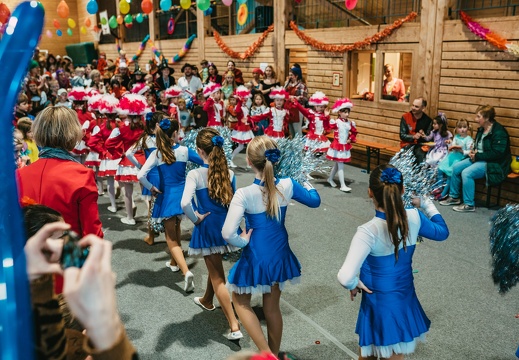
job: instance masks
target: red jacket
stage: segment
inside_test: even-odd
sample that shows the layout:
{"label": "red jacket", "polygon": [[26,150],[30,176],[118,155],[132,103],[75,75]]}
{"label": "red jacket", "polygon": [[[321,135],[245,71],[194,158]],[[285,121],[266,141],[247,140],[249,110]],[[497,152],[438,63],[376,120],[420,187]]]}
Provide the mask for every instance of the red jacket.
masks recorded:
{"label": "red jacket", "polygon": [[138,141],[144,130],[140,128],[131,129],[130,125],[123,125],[119,127],[119,135],[111,138],[108,138],[105,142],[105,146],[107,151],[112,154],[114,159],[123,158],[120,165],[125,166],[134,166],[125,156],[126,151]]}
{"label": "red jacket", "polygon": [[[114,158],[106,149],[105,143],[112,131],[116,126],[115,120],[105,120],[99,127],[100,131],[93,135],[89,137],[86,143],[89,148],[100,155],[100,159],[117,159],[117,157]],[[111,121],[112,129],[108,129],[106,126],[106,121],[110,121]]]}
{"label": "red jacket", "polygon": [[220,99],[219,103],[221,107],[220,114],[220,123],[217,122],[216,117],[216,111],[215,102],[213,98],[212,97],[208,97],[204,105],[203,109],[207,114],[208,119],[208,123],[207,126],[223,126],[224,108],[223,103]]}
{"label": "red jacket", "polygon": [[49,207],[61,213],[66,223],[70,224],[72,229],[82,236],[93,234],[103,238],[102,226],[99,216],[97,203],[98,197],[98,192],[93,171],[83,165],[69,160],[53,159],[39,159],[34,163],[17,171],[20,198],[26,196],[34,200],[38,203]]}

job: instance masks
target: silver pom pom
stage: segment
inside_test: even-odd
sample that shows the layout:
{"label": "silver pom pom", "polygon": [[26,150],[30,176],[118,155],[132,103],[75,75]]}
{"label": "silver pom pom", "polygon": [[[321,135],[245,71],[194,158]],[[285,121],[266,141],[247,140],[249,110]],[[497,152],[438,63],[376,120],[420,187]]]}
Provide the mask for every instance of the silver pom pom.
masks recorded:
{"label": "silver pom pom", "polygon": [[[220,134],[224,138],[224,142],[223,149],[227,159],[228,163],[230,163],[233,150],[232,148],[231,131],[228,127],[214,127]],[[181,145],[185,146],[191,149],[196,152],[197,149],[196,144],[196,140],[198,133],[201,129],[193,129],[185,134],[185,137],[181,140]],[[190,171],[199,167],[199,165],[189,162],[188,163],[186,169],[186,174]]]}

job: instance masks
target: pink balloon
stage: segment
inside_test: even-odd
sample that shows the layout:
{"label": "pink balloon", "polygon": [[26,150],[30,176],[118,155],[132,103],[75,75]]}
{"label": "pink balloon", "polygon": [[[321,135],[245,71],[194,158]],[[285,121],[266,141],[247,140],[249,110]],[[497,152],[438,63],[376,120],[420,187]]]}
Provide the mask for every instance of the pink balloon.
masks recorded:
{"label": "pink balloon", "polygon": [[231,6],[233,1],[234,0],[222,0],[223,4],[227,6]]}
{"label": "pink balloon", "polygon": [[348,10],[352,10],[356,7],[358,0],[345,0],[345,5]]}

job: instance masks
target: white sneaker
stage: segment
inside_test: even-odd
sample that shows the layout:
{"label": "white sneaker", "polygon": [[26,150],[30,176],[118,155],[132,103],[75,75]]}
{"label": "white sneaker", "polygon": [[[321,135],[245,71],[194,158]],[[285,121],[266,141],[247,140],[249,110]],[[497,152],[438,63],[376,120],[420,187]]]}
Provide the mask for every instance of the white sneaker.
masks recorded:
{"label": "white sneaker", "polygon": [[168,267],[172,272],[176,272],[180,271],[180,268],[177,266],[175,266],[171,265],[170,261],[167,261],[166,263],[166,267]]}
{"label": "white sneaker", "polygon": [[109,206],[108,208],[107,206],[108,211],[113,212],[111,213],[115,213],[117,212],[117,208],[113,206]]}
{"label": "white sneaker", "polygon": [[136,221],[133,219],[129,219],[126,217],[122,218],[121,217],[121,222],[127,225],[136,225]]}
{"label": "white sneaker", "polygon": [[337,185],[333,180],[332,178],[328,178],[327,180],[331,187],[335,188],[336,186],[337,188]]}
{"label": "white sneaker", "polygon": [[231,160],[229,164],[230,167],[233,168],[237,168],[237,164],[236,166],[232,160]]}
{"label": "white sneaker", "polygon": [[187,292],[193,292],[194,290],[194,280],[193,282],[194,277],[193,273],[189,271],[185,274],[185,278],[184,283],[185,281],[184,287],[184,291]]}
{"label": "white sneaker", "polygon": [[238,331],[232,332],[232,331],[228,334],[227,335],[227,339],[230,340],[238,340],[244,337],[241,331],[239,329]]}
{"label": "white sneaker", "polygon": [[342,186],[340,189],[340,191],[345,192],[351,192],[352,189],[347,186]]}

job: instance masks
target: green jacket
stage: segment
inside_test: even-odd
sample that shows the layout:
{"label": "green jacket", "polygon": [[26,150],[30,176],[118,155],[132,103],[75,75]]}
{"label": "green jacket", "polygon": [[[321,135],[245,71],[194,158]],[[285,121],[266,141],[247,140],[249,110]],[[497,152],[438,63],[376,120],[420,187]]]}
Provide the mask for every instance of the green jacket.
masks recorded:
{"label": "green jacket", "polygon": [[[510,171],[511,160],[510,139],[508,133],[504,127],[497,122],[494,122],[492,128],[488,134],[483,140],[483,153],[475,153],[475,161],[483,161],[487,162],[486,180],[487,186],[496,186],[505,180]],[[479,127],[476,136],[475,146],[481,138],[483,134],[483,127]]]}

